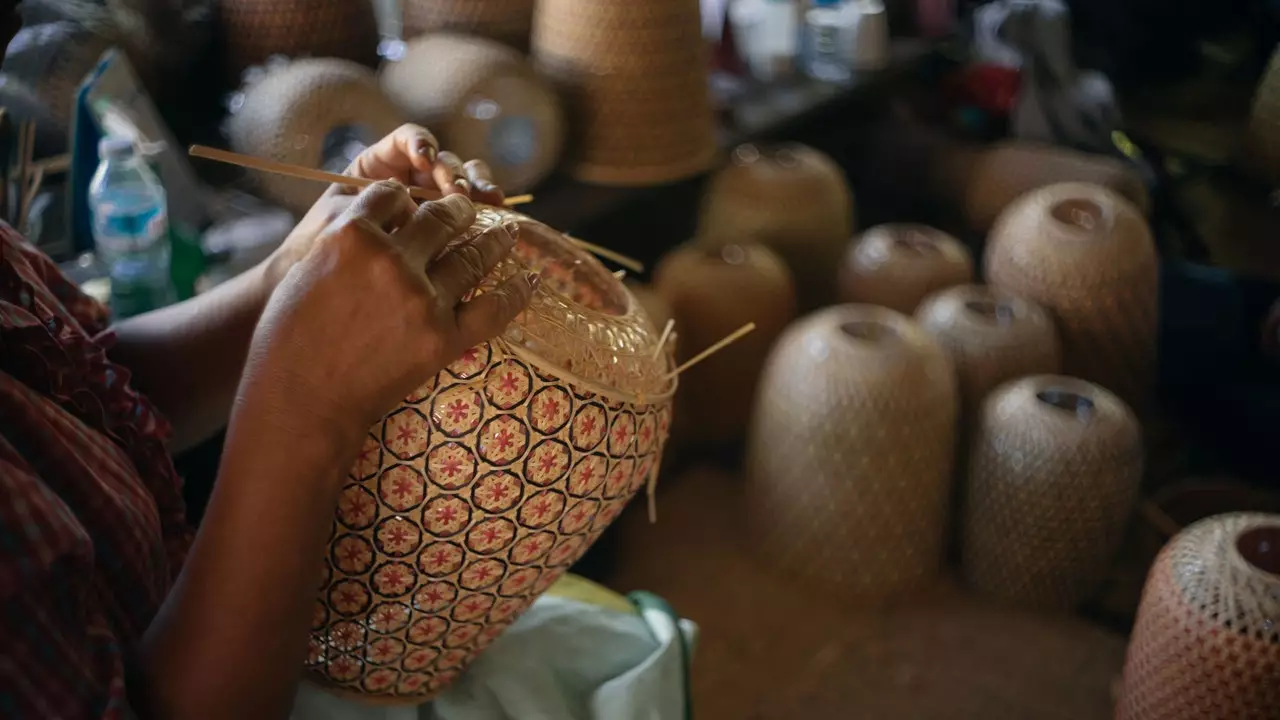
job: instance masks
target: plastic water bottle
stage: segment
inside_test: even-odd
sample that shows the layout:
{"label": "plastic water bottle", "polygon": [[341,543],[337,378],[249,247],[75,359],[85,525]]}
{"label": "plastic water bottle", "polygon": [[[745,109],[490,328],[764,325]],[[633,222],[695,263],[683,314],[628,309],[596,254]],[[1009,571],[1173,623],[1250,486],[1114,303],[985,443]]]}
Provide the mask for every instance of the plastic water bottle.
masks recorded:
{"label": "plastic water bottle", "polygon": [[807,73],[813,78],[828,82],[846,82],[852,75],[847,49],[858,14],[847,1],[841,0],[813,0],[811,7],[805,12],[805,63]]}
{"label": "plastic water bottle", "polygon": [[98,256],[108,272],[111,283],[111,308],[117,317],[128,317],[167,305],[177,300],[170,271],[171,249],[169,239],[166,195],[158,178],[128,139],[107,136],[99,144],[100,164],[90,184],[89,202],[93,217],[93,233]]}

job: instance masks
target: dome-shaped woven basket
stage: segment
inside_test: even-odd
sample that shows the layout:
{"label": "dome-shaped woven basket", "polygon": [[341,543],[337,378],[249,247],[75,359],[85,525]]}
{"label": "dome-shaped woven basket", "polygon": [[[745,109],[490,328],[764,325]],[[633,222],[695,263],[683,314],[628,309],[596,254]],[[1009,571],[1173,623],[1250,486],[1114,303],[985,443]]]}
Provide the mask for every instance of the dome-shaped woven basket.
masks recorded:
{"label": "dome-shaped woven basket", "polygon": [[[268,69],[263,77],[244,91],[242,101],[227,123],[230,146],[237,152],[301,166],[343,172],[349,163],[347,144],[371,145],[404,123],[404,114],[381,92],[375,75],[368,69],[351,62],[332,59],[303,59]],[[268,173],[255,174],[262,194],[298,215],[304,214],[325,190],[325,184]]]}
{"label": "dome-shaped woven basket", "polygon": [[1028,375],[1058,373],[1060,368],[1060,347],[1052,317],[1036,303],[980,285],[960,285],[936,293],[921,303],[916,312],[916,321],[947,351],[956,369],[965,416],[977,410],[988,394],[1002,383]]}
{"label": "dome-shaped woven basket", "polygon": [[954,237],[930,227],[912,224],[886,224],[871,228],[849,244],[840,273],[842,301],[879,305],[907,314],[913,314],[921,301],[931,293],[951,286],[971,283],[974,278],[974,264],[970,251]]}
{"label": "dome-shaped woven basket", "polygon": [[496,340],[476,346],[404,400],[373,427],[340,498],[323,585],[315,607],[308,667],[325,685],[380,701],[420,703],[441,690],[588,549],[637,491],[653,479],[666,440],[672,391],[671,356],[657,350],[657,332],[624,286],[599,263],[550,228],[507,210],[484,209],[467,239],[512,217],[520,222],[517,249],[480,286],[485,293],[518,272],[538,271],[544,279],[529,308]]}
{"label": "dome-shaped woven basket", "polygon": [[537,67],[559,87],[570,117],[573,140],[567,170],[580,181],[609,185],[652,185],[676,181],[703,172],[712,166],[717,152],[715,123],[708,86],[709,60],[701,32],[700,4],[691,0],[541,0],[535,15],[532,48]]}
{"label": "dome-shaped woven basket", "polygon": [[1005,210],[989,238],[985,258],[986,278],[992,287],[1035,301],[1053,312],[1058,322],[1063,349],[1063,373],[1099,384],[1115,393],[1140,413],[1144,411],[1147,393],[1155,378],[1158,276],[1155,246],[1145,221],[1133,205],[1118,195],[1099,186],[1066,182],[1029,193]]}
{"label": "dome-shaped woven basket", "polygon": [[980,233],[988,232],[1003,211],[1024,194],[1057,183],[1075,182],[1095,184],[1109,189],[1128,199],[1144,217],[1149,211],[1149,196],[1142,178],[1132,166],[1114,158],[1022,141],[1005,141],[994,145],[973,157],[972,164],[957,176],[963,178],[964,214],[971,228]]}
{"label": "dome-shaped woven basket", "polygon": [[993,391],[984,404],[970,451],[970,468],[964,520],[963,568],[967,583],[984,594],[1029,609],[1070,610],[1094,592],[1109,569],[1137,495],[1142,473],[1143,452],[1140,428],[1130,409],[1104,388],[1073,378],[1043,375],[1011,382]]}
{"label": "dome-shaped woven basket", "polygon": [[766,246],[750,244],[711,248],[689,244],[666,255],[655,269],[654,286],[671,307],[681,342],[676,356],[681,363],[751,321],[757,326],[753,332],[682,374],[682,391],[677,399],[673,435],[682,441],[714,443],[731,442],[745,437],[757,383],[772,344],[795,317],[795,290],[787,266]]}
{"label": "dome-shaped woven basket", "polygon": [[1270,720],[1280,717],[1280,515],[1235,513],[1205,519],[1187,528],[1166,545],[1149,573],[1129,647],[1116,720],[1184,720],[1252,718]]}
{"label": "dome-shaped woven basket", "polygon": [[403,35],[408,40],[423,34],[441,31],[464,33],[493,40],[520,50],[528,50],[536,0],[401,0],[403,9]]}
{"label": "dome-shaped woven basket", "polygon": [[1246,164],[1254,167],[1271,183],[1280,183],[1280,50],[1272,53],[1271,59],[1255,91],[1249,122]]}
{"label": "dome-shaped woven basket", "polygon": [[380,37],[373,5],[369,0],[221,0],[216,4],[226,49],[228,70],[234,78],[247,69],[264,63],[271,56],[330,58],[349,60],[372,68],[377,66]]}
{"label": "dome-shaped woven basket", "polygon": [[[670,305],[652,286],[628,280],[624,284],[643,309],[653,324],[654,329],[661,333],[667,322],[675,316]],[[674,338],[677,334],[673,331],[673,340],[669,340],[668,350],[677,347]]]}
{"label": "dome-shaped woven basket", "polygon": [[443,146],[465,159],[482,159],[491,167],[494,181],[508,192],[522,192],[533,187],[553,170],[561,155],[565,123],[558,98],[548,84],[536,75],[523,56],[516,51],[490,40],[438,33],[408,42],[401,60],[386,65],[380,74],[383,91],[406,112],[411,121],[429,128],[437,134]]}
{"label": "dome-shaped woven basket", "polygon": [[942,566],[948,516],[958,406],[954,374],[942,349],[907,317],[882,307],[853,305],[828,308],[797,322],[780,338],[766,365],[753,417],[748,453],[747,519],[767,565],[797,576],[816,591],[829,591],[854,600],[880,602],[917,588],[937,576]]}
{"label": "dome-shaped woven basket", "polygon": [[788,144],[775,146],[742,145],[735,149],[726,165],[715,174],[704,197],[698,229],[698,242],[713,246],[751,242],[767,245],[781,256],[791,270],[797,286],[801,311],[811,310],[836,301],[837,268],[842,253],[854,231],[855,222],[853,194],[839,166],[822,152],[802,145]]}

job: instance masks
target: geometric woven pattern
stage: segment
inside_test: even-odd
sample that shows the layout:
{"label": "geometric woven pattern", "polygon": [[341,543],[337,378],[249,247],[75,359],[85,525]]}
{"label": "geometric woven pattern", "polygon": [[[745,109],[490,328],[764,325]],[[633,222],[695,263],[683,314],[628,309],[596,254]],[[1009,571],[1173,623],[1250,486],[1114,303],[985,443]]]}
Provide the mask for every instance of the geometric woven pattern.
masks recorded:
{"label": "geometric woven pattern", "polygon": [[1273,720],[1280,717],[1280,515],[1235,513],[1212,517],[1189,526],[1166,546],[1150,571],[1131,639],[1116,720],[1193,720],[1207,719]]}
{"label": "geometric woven pattern", "polygon": [[441,32],[457,32],[494,40],[522,50],[528,49],[535,4],[534,0],[400,0],[403,7],[403,35],[406,40],[428,33]]}
{"label": "geometric woven pattern", "polygon": [[377,66],[379,37],[376,18],[371,0],[222,0],[217,4],[230,71],[235,79],[247,68],[262,64],[271,56],[330,58],[350,60],[372,68]]}

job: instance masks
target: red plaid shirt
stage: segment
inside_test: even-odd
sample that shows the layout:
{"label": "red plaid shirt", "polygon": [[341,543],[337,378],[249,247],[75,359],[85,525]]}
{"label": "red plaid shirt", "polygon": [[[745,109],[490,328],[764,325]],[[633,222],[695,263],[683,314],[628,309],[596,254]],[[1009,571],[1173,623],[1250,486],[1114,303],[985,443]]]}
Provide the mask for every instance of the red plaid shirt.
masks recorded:
{"label": "red plaid shirt", "polygon": [[111,339],[105,309],[75,288],[48,259],[0,224],[0,716],[9,720],[127,717],[126,677],[143,635],[172,584],[190,541],[179,484],[165,445],[168,426],[152,405],[129,387],[130,372],[107,359]]}

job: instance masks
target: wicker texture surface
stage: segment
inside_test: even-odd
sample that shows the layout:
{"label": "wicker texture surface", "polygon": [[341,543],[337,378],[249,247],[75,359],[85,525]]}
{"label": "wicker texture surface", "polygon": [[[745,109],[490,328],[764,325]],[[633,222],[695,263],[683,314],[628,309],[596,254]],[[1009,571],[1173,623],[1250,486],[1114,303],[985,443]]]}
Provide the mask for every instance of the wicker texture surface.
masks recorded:
{"label": "wicker texture surface", "polygon": [[404,38],[411,39],[423,34],[443,31],[464,33],[493,40],[520,50],[528,49],[533,18],[537,3],[533,0],[402,0]]}
{"label": "wicker texture surface", "polygon": [[563,149],[564,119],[558,97],[517,51],[493,41],[452,34],[434,34],[407,42],[402,58],[384,66],[379,78],[384,92],[404,110],[410,120],[436,132],[443,146],[465,159],[482,159],[491,167],[495,183],[511,194],[531,189],[554,169]]}
{"label": "wicker texture surface", "polygon": [[933,292],[956,285],[971,283],[974,278],[974,264],[971,254],[965,246],[952,236],[928,226],[912,224],[887,224],[872,227],[850,243],[840,270],[841,298],[844,302],[880,305],[909,315],[915,312],[920,302]]}
{"label": "wicker texture surface", "polygon": [[1190,526],[1163,548],[1149,574],[1127,656],[1116,720],[1190,720],[1194,718],[1266,720],[1280,719],[1280,556],[1280,515],[1233,513],[1208,518]]}
{"label": "wicker texture surface", "polygon": [[711,246],[752,242],[767,245],[782,257],[792,271],[798,292],[800,311],[807,312],[837,301],[837,269],[841,255],[855,229],[855,211],[853,193],[841,169],[831,158],[816,149],[796,144],[773,146],[744,145],[735,149],[726,165],[715,174],[704,197],[698,227],[698,241]]}
{"label": "wicker texture surface", "polygon": [[250,67],[262,64],[271,56],[330,58],[349,60],[371,67],[377,67],[379,35],[375,13],[371,0],[220,0],[216,5],[226,48],[228,69],[235,77]]}
{"label": "wicker texture surface", "polygon": [[696,0],[541,0],[535,16],[531,50],[538,69],[558,86],[567,108],[573,140],[566,169],[578,180],[607,185],[655,185],[687,178],[711,168],[717,153],[716,129],[708,84],[709,62],[701,31],[700,5]]}
{"label": "wicker texture surface", "polygon": [[963,568],[967,583],[984,595],[1032,610],[1071,610],[1094,592],[1109,570],[1137,496],[1142,474],[1143,451],[1139,426],[1131,411],[1114,395],[1095,385],[1062,376],[1034,376],[1003,385],[986,399],[970,451],[970,469],[964,515]]}
{"label": "wicker texture surface", "polygon": [[948,518],[958,405],[954,373],[943,350],[906,316],[881,307],[848,304],[821,311],[793,324],[777,343],[766,365],[751,426],[747,463],[750,534],[769,566],[791,573],[818,592],[834,592],[848,598],[872,602],[888,600],[936,578],[941,569]]}
{"label": "wicker texture surface", "polygon": [[1158,278],[1156,251],[1148,225],[1133,205],[1118,195],[1099,186],[1065,182],[1028,193],[1004,211],[989,239],[984,260],[987,283],[998,289],[1033,300],[1053,312],[1058,323],[1063,352],[1063,373],[1103,385],[1142,414],[1155,376]]}

